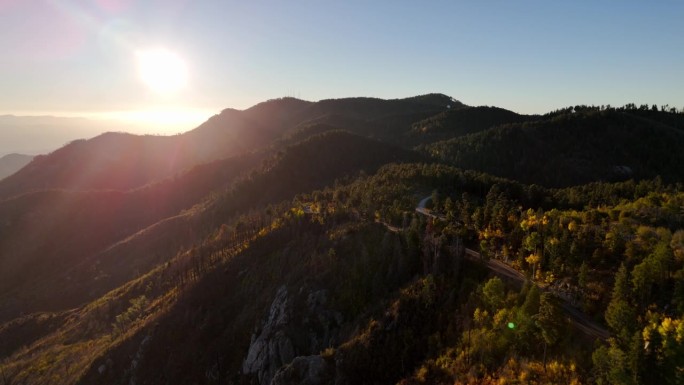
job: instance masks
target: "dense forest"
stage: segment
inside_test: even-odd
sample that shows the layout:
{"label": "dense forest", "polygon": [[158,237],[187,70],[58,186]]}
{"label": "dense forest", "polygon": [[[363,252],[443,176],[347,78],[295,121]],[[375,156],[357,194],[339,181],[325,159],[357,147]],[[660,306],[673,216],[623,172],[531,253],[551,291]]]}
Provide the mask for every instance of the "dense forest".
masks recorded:
{"label": "dense forest", "polygon": [[[654,117],[649,111],[625,109],[605,109],[581,108],[545,116],[533,121],[501,124],[490,129],[421,146],[422,151],[447,162],[468,169],[475,169],[525,182],[560,187],[582,184],[597,180],[616,181],[632,178],[639,179],[660,176],[671,183],[681,181],[681,165],[684,160],[679,149],[684,143],[684,133],[681,126],[681,114],[676,113],[656,112]],[[660,115],[675,115],[671,121]]]}
{"label": "dense forest", "polygon": [[37,159],[0,183],[0,384],[684,384],[684,191],[679,148],[684,144],[684,113],[666,106],[630,105],[621,108],[577,106],[530,117],[494,107],[470,107],[444,95],[432,94],[397,100],[357,98],[307,102],[291,98],[270,100],[243,111],[226,110],[195,130],[175,137],[140,137],[115,133],[75,143]]}

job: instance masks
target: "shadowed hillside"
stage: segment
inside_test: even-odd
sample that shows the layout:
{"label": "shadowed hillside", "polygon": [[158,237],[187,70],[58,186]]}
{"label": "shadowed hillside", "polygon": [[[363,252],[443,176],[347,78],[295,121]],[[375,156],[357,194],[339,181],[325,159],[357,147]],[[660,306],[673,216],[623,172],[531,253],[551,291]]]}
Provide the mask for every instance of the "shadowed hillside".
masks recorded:
{"label": "shadowed hillside", "polygon": [[520,115],[504,109],[493,107],[479,106],[481,107],[472,107],[453,109],[448,110],[436,115],[413,124],[407,140],[415,145],[423,143],[429,143],[434,142],[448,138],[454,138],[482,131],[492,127],[508,123],[515,123],[533,120],[539,117]]}
{"label": "shadowed hillside", "polygon": [[[362,171],[373,172],[382,165],[390,162],[415,161],[423,158],[418,154],[343,132],[337,131],[314,137],[285,149],[277,156],[262,165],[263,171],[245,175],[259,158],[244,156],[200,166],[181,176],[128,192],[110,191],[75,192],[54,190],[27,194],[0,203],[0,214],[6,220],[0,239],[4,246],[0,254],[3,309],[0,317],[15,316],[22,311],[55,310],[76,305],[132,277],[131,273],[144,271],[167,258],[161,248],[173,245],[170,250],[175,250],[212,227],[212,218],[230,216],[292,197],[299,193],[323,187],[336,179]],[[186,231],[177,219],[142,233],[142,237],[128,238],[160,220],[174,216],[198,203],[212,191],[220,191],[233,183],[223,199],[209,201],[203,225],[194,225]],[[103,252],[110,246],[127,239],[141,244],[130,250],[125,242],[117,245],[114,250]],[[53,291],[58,282],[64,289],[59,292]],[[238,175],[244,175],[238,182],[232,182]],[[157,236],[168,244],[156,241]],[[31,299],[24,298],[29,292]]]}
{"label": "shadowed hillside", "polygon": [[159,136],[141,136],[119,133],[107,133],[89,140],[77,140],[50,154],[36,157],[28,166],[10,177],[0,181],[0,198],[6,198],[24,192],[48,188],[59,188],[73,190],[109,189],[128,190],[174,175],[180,171],[198,164],[224,158],[249,151],[267,144],[264,133],[257,127],[242,120],[238,114],[223,114],[213,118],[192,132],[169,137]]}
{"label": "shadowed hillside", "polygon": [[127,190],[167,177],[194,165],[268,147],[275,139],[307,122],[322,120],[330,120],[335,128],[351,130],[361,135],[388,138],[399,133],[396,122],[397,116],[408,116],[401,119],[406,129],[413,122],[444,110],[447,104],[457,104],[450,97],[436,94],[413,98],[392,100],[364,98],[334,99],[313,103],[290,98],[277,99],[262,103],[243,111],[227,109],[191,131],[175,136],[141,136],[118,133],[107,133],[89,140],[77,140],[50,154],[36,157],[27,167],[11,177],[0,181],[0,200],[25,192],[49,188],[76,190],[104,189]]}
{"label": "shadowed hillside", "polygon": [[[111,272],[100,273],[92,269],[72,277],[70,271],[75,266],[92,257],[112,245],[165,218],[174,216],[202,201],[210,192],[226,188],[240,175],[254,167],[260,160],[260,156],[253,155],[233,158],[198,166],[179,176],[127,192],[115,191],[82,191],[48,190],[26,194],[0,202],[0,216],[3,220],[0,235],[0,275],[0,297],[3,304],[0,319],[30,309],[60,309],[66,303],[73,305],[92,295],[85,291],[77,291],[78,295],[74,297],[61,295],[54,291],[54,282],[63,281],[63,288],[80,285],[86,276],[89,280],[106,278]],[[125,265],[126,277],[136,269]],[[146,258],[153,258],[158,252],[146,252]]]}
{"label": "shadowed hillside", "polygon": [[566,186],[601,180],[649,179],[659,175],[671,182],[680,181],[684,175],[684,154],[680,150],[684,144],[684,130],[660,121],[681,122],[684,118],[681,114],[655,112],[661,115],[668,115],[669,119],[652,119],[628,112],[607,110],[564,114],[542,121],[503,125],[486,131],[425,146],[421,149],[436,158],[464,168],[474,169],[529,183],[535,183],[550,186]]}

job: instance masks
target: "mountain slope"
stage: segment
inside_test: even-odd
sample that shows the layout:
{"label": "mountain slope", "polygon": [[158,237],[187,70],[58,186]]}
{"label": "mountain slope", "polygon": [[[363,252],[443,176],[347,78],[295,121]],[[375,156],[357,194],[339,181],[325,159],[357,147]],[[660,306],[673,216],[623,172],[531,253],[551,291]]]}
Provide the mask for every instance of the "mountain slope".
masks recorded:
{"label": "mountain slope", "polygon": [[[565,186],[585,183],[598,180],[649,179],[659,175],[668,181],[680,181],[684,176],[684,172],[680,165],[684,163],[684,154],[679,150],[684,144],[684,131],[657,121],[625,112],[608,110],[566,114],[542,121],[504,125],[475,134],[423,146],[422,150],[426,153],[460,167],[478,170],[528,183],[535,183],[550,186]],[[681,121],[684,117],[673,116]]]}
{"label": "mountain slope", "polygon": [[332,127],[353,131],[358,134],[390,140],[413,122],[443,111],[448,104],[455,106],[459,103],[444,95],[431,94],[413,98],[390,100],[367,98],[328,99],[315,103],[289,98],[277,99],[261,103],[243,111],[227,109],[191,131],[175,136],[141,136],[119,133],[107,133],[89,140],[75,141],[52,153],[38,157],[26,168],[0,182],[0,199],[8,198],[25,192],[53,188],[73,190],[112,189],[125,191],[172,175],[194,165],[268,147],[277,139],[303,125],[318,121],[331,123]]}
{"label": "mountain slope", "polygon": [[[64,151],[53,164],[79,173],[66,175],[46,162],[33,172],[74,189],[37,189],[0,200],[0,383],[43,384],[364,384],[434,384],[521,382],[609,383],[626,378],[645,383],[655,375],[659,383],[679,383],[684,354],[681,332],[684,321],[684,199],[680,183],[681,116],[661,112],[572,108],[543,116],[524,116],[492,107],[467,107],[441,94],[394,100],[351,98],[312,103],[290,98],[267,101],[244,111],[226,110],[189,134],[157,140],[110,134]],[[664,177],[554,189],[445,165],[447,160],[549,184],[606,178],[611,173]],[[189,169],[167,163],[172,148],[183,162],[204,162]],[[75,160],[96,160],[91,175]],[[225,151],[237,151],[240,155],[204,163]],[[438,163],[412,148],[422,142],[420,149],[442,159]],[[602,333],[586,332],[590,324]],[[417,211],[418,201],[431,202]]]}
{"label": "mountain slope", "polygon": [[[73,190],[109,189],[126,190],[142,186],[153,181],[171,176],[182,170],[198,164],[224,158],[255,149],[266,144],[258,129],[235,114],[213,118],[193,132],[170,137],[154,136],[141,136],[119,133],[107,133],[89,140],[81,140],[73,142],[50,154],[36,157],[30,165],[10,177],[0,181],[0,198],[6,198],[25,192],[49,188],[59,188]],[[250,135],[250,129],[254,129],[254,133]]]}
{"label": "mountain slope", "polygon": [[185,216],[175,217],[183,209],[189,209],[212,191],[217,191],[248,171],[258,161],[258,157],[240,157],[201,166],[182,176],[129,192],[109,191],[75,192],[54,190],[27,194],[0,203],[0,216],[6,220],[0,236],[0,283],[0,301],[3,305],[0,320],[10,318],[22,312],[58,310],[77,305],[120,284],[135,273],[144,271],[168,258],[168,254],[187,244],[221,218],[227,217],[285,199],[290,199],[299,193],[323,187],[336,179],[362,171],[373,172],[382,165],[392,162],[411,162],[423,159],[419,154],[340,131],[336,131],[311,138],[283,150],[281,154],[264,163],[261,171],[245,176],[223,195],[219,194],[206,203],[204,224],[189,226]]}
{"label": "mountain slope", "polygon": [[[94,294],[87,291],[76,291],[74,295],[61,295],[54,287],[67,291],[72,286],[77,287],[84,282],[110,277],[114,271],[97,272],[96,265],[76,275],[70,271],[85,261],[93,258],[113,244],[127,238],[165,218],[172,217],[202,201],[210,192],[225,189],[240,175],[255,167],[261,160],[260,156],[253,155],[231,158],[195,167],[182,175],[131,191],[81,191],[47,190],[26,194],[0,202],[0,229],[0,299],[1,305],[0,320],[20,313],[37,310],[59,309],[77,304]],[[164,255],[159,251],[147,251],[140,263],[159,254]],[[131,266],[123,266],[126,277],[136,270]],[[104,284],[97,290],[112,288]]]}
{"label": "mountain slope", "polygon": [[511,111],[495,107],[481,106],[477,107],[464,107],[456,109],[450,109],[441,113],[413,124],[409,136],[410,140],[416,145],[418,144],[435,142],[441,140],[454,138],[482,131],[492,127],[508,123],[518,123],[533,120],[537,117],[520,115]]}
{"label": "mountain slope", "polygon": [[[298,383],[309,367],[335,383],[392,383],[413,376],[421,365],[429,366],[433,357],[444,354],[443,363],[466,362],[467,358],[450,354],[448,349],[463,348],[468,325],[473,328],[473,341],[486,338],[491,344],[484,347],[473,342],[473,357],[490,357],[484,370],[506,360],[508,345],[520,356],[535,360],[529,349],[539,352],[540,335],[528,334],[519,339],[497,324],[486,330],[489,321],[512,316],[527,295],[502,286],[499,300],[511,303],[498,317],[488,316],[473,322],[470,318],[476,306],[489,306],[482,289],[486,273],[477,263],[459,260],[458,238],[443,225],[422,223],[418,217],[406,232],[391,232],[384,225],[361,219],[392,206],[405,195],[406,184],[445,185],[460,190],[452,181],[473,186],[503,182],[442,166],[411,164],[386,167],[374,177],[357,179],[349,185],[300,197],[301,203],[285,203],[268,212],[262,209],[231,223],[229,213],[219,219],[226,222],[205,236],[199,235],[195,247],[181,251],[169,261],[66,316],[55,313],[54,319],[64,319],[64,326],[56,330],[45,320],[27,318],[21,322],[41,324],[45,337],[30,346],[36,364],[28,360],[29,353],[17,350],[6,370],[14,379],[33,383],[48,379],[55,383],[181,383],[204,382],[269,383],[270,378],[278,378],[278,384]],[[432,231],[443,231],[444,249],[432,260],[433,250],[422,251],[420,238],[425,235],[425,248]],[[449,365],[432,382],[453,383],[452,372],[461,368]],[[301,208],[315,199],[321,210],[312,215],[302,214]],[[62,358],[42,371],[36,370],[39,361]],[[287,190],[282,181],[270,186]],[[320,138],[313,138],[311,143],[317,148]],[[578,350],[584,355],[589,342]],[[223,198],[231,202],[234,195]],[[367,215],[354,214],[357,209]]]}
{"label": "mountain slope", "polygon": [[414,123],[449,109],[456,109],[466,107],[461,102],[442,94],[429,94],[409,98],[385,100],[373,98],[351,98],[322,100],[303,109],[297,118],[297,123],[290,131],[307,130],[312,126],[316,127],[327,126],[348,130],[359,135],[367,136],[392,143],[408,147],[412,147],[411,143],[404,141],[403,137]]}

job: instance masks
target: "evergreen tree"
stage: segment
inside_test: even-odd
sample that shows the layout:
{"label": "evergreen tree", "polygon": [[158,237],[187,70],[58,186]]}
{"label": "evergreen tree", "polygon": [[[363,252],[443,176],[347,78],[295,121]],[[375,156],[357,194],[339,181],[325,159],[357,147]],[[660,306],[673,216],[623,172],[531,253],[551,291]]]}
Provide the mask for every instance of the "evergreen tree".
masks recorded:
{"label": "evergreen tree", "polygon": [[605,318],[608,325],[617,337],[621,346],[626,347],[629,343],[636,328],[635,320],[636,314],[634,307],[630,304],[628,300],[630,293],[628,285],[628,277],[627,268],[622,264],[617,272],[611,299],[605,313]]}

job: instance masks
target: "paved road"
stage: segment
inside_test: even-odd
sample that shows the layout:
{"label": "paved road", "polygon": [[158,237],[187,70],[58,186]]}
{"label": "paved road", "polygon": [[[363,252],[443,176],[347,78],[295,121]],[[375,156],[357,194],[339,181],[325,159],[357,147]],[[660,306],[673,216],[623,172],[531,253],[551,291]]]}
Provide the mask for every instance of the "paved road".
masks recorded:
{"label": "paved road", "polygon": [[398,233],[401,229],[390,224],[386,222],[376,219],[375,222],[383,225],[390,231],[396,233]]}
{"label": "paved road", "polygon": [[[586,334],[595,338],[603,339],[607,339],[610,335],[609,331],[599,324],[586,314],[582,312],[560,297],[560,307],[565,311],[573,325]],[[512,281],[521,285],[528,279],[523,274],[506,264],[498,260],[493,259],[489,259],[486,263],[487,268],[496,274]],[[425,209],[426,203],[432,198],[428,196],[420,201],[418,206],[415,211],[429,217],[443,219],[441,216],[435,215],[429,210]],[[480,253],[466,247],[465,254],[468,259],[475,260],[482,260]],[[548,291],[545,287],[540,290]]]}
{"label": "paved road", "polygon": [[[496,274],[512,280],[517,283],[523,283],[527,279],[523,274],[502,262],[498,260],[494,259],[489,259],[486,263],[487,267]],[[480,261],[481,259],[480,253],[477,252],[471,249],[466,248],[465,251],[466,257],[472,260]]]}
{"label": "paved road", "polygon": [[[586,334],[595,338],[603,339],[607,339],[610,335],[609,331],[599,324],[586,314],[582,312],[563,299],[559,298],[560,307],[564,310],[573,325]],[[510,280],[520,285],[524,284],[527,279],[523,274],[504,263],[498,260],[493,259],[489,259],[486,263],[487,268],[502,277]],[[473,250],[466,248],[466,257],[472,260],[481,260],[480,254]],[[539,288],[543,291],[550,292],[545,288]]]}

